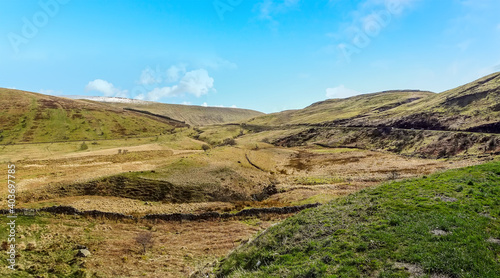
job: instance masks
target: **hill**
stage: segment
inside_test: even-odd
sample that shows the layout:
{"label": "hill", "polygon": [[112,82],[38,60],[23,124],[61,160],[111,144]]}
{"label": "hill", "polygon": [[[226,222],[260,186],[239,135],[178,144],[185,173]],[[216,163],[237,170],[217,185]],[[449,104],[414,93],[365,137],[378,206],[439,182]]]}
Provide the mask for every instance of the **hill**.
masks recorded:
{"label": "hill", "polygon": [[183,124],[163,118],[125,110],[120,108],[114,108],[103,104],[46,95],[11,89],[0,89],[0,144],[5,144],[23,142],[46,142],[80,140],[108,139],[128,137],[151,136],[166,132],[177,126],[184,126]]}
{"label": "hill", "polygon": [[335,126],[358,126],[379,127],[384,126],[389,127],[442,130],[455,130],[496,133],[500,133],[500,124],[498,120],[500,113],[500,71],[462,86],[441,93],[435,94],[429,92],[413,91],[390,91],[378,93],[361,95],[344,99],[332,99],[317,103],[300,110],[280,112],[252,119],[247,123],[258,125],[317,124]]}
{"label": "hill", "polygon": [[417,179],[389,183],[340,198],[318,208],[310,209],[290,218],[280,224],[270,228],[248,244],[243,245],[221,263],[217,277],[496,277],[500,277],[500,267],[498,260],[500,253],[500,212],[499,208],[500,182],[499,161],[487,164],[448,171]]}
{"label": "hill", "polygon": [[344,99],[331,99],[315,103],[303,109],[297,110],[291,110],[270,114],[252,119],[247,123],[257,125],[273,125],[296,124],[316,124],[325,122],[340,121],[373,115],[377,115],[381,112],[395,108],[404,104],[427,98],[435,94],[430,92],[411,90],[404,90],[400,91],[386,91],[377,93],[360,95]]}
{"label": "hill", "polygon": [[498,133],[500,130],[500,125],[498,121],[500,114],[500,71],[456,88],[431,96],[427,98],[400,106],[380,114],[378,118],[372,117],[368,119],[356,119],[351,124],[380,125],[407,128],[417,128],[447,130],[461,130],[483,132],[491,132]]}
{"label": "hill", "polygon": [[141,111],[163,116],[194,126],[200,126],[238,122],[246,120],[250,118],[263,115],[264,113],[252,110],[235,108],[215,107],[208,107],[189,105],[168,104],[148,101],[132,101],[127,99],[115,98],[110,98],[104,99],[100,98],[92,99],[92,100],[99,101],[116,108],[131,109],[137,111]]}

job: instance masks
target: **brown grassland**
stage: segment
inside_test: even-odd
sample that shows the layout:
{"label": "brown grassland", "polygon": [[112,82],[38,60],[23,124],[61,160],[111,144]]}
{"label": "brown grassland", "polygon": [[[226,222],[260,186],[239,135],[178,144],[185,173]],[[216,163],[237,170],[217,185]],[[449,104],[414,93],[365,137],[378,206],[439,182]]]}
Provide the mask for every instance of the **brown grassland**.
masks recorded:
{"label": "brown grassland", "polygon": [[[273,130],[256,133],[246,131],[241,134],[240,129],[228,128],[217,134],[214,126],[197,130],[186,128],[178,129],[176,133],[146,138],[87,141],[88,149],[81,150],[81,142],[7,145],[1,147],[0,161],[16,163],[20,206],[30,208],[64,205],[72,206],[80,210],[97,210],[122,213],[139,217],[151,213],[201,213],[210,211],[235,212],[248,207],[277,207],[319,202],[324,203],[336,198],[385,181],[420,176],[443,170],[477,164],[485,159],[478,158],[465,160],[453,159],[424,159],[402,156],[390,152],[349,148],[327,148],[311,145],[287,148],[274,146],[264,142],[291,134],[290,130]],[[85,244],[93,254],[87,258],[79,258],[77,263],[81,272],[100,277],[185,277],[197,269],[204,268],[259,232],[287,216],[277,215],[214,221],[177,222],[112,220],[44,214],[37,217],[44,221],[19,229],[24,242],[36,241],[36,248],[22,258],[21,268],[27,269],[34,268],[31,273],[40,273],[45,271],[34,253],[59,249],[69,252],[78,244]],[[206,188],[187,201],[181,199],[174,202],[162,200],[145,201],[139,197],[113,196],[98,192],[92,195],[86,195],[74,188],[99,179],[122,176],[132,181],[137,178],[143,183],[163,182],[181,188]],[[70,273],[70,254],[54,252],[54,260],[46,262],[54,273]],[[150,231],[154,239],[153,246],[143,255],[134,239],[142,231]],[[235,145],[215,146],[222,140],[221,133],[235,139]],[[274,192],[258,199],[268,186],[274,187]],[[201,147],[206,141],[212,144],[211,149],[203,151]],[[212,192],[225,196],[225,199],[213,199]],[[5,201],[6,188],[0,188],[0,194]],[[2,175],[0,182],[7,182]]]}

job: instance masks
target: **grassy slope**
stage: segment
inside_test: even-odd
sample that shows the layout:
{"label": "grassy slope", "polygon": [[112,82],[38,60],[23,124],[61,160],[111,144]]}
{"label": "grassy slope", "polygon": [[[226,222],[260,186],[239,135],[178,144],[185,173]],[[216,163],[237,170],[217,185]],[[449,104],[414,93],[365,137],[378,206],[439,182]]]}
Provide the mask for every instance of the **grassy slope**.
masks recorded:
{"label": "grassy slope", "polygon": [[[500,277],[500,245],[487,240],[500,238],[500,162],[487,164],[443,172],[423,178],[390,183],[337,199],[319,208],[307,210],[273,227],[250,243],[241,247],[227,258],[220,267],[220,276],[243,277],[411,277],[401,264],[421,268],[426,275],[437,274],[448,275],[443,277]],[[432,230],[447,231],[447,235],[433,235]]]}
{"label": "grassy slope", "polygon": [[98,104],[22,91],[7,89],[0,89],[0,143],[35,142],[44,142],[74,140],[109,139],[133,136],[147,136],[156,135],[173,128],[168,121],[163,120]]}
{"label": "grassy slope", "polygon": [[[380,125],[395,126],[401,125],[409,128],[417,122],[425,122],[424,126],[434,122],[446,129],[457,130],[464,130],[482,125],[496,123],[500,115],[500,71],[459,87],[437,94],[422,92],[393,91],[362,95],[344,99],[332,99],[317,103],[300,110],[286,111],[258,117],[249,121],[250,124],[263,125],[274,125],[329,122],[341,120],[346,120],[346,125],[363,126],[376,126]],[[406,100],[415,98],[420,98],[410,102]],[[412,126],[418,129],[422,126]]]}
{"label": "grassy slope", "polygon": [[148,104],[126,103],[109,103],[112,107],[129,108],[145,111],[164,116],[177,120],[185,122],[190,125],[195,126],[200,126],[242,121],[252,117],[263,115],[263,113],[246,109],[230,108],[208,107],[185,105],[167,104],[161,103],[149,102]]}
{"label": "grassy slope", "polygon": [[408,101],[416,99],[425,98],[433,95],[434,93],[418,91],[390,91],[378,93],[361,95],[343,99],[331,99],[313,104],[301,110],[290,110],[263,116],[252,119],[248,122],[250,124],[263,125],[278,125],[287,124],[310,123],[318,123],[337,120],[347,119],[360,116],[376,114],[382,110],[396,107]]}
{"label": "grassy slope", "polygon": [[[494,73],[464,85],[438,94],[432,95],[427,98],[403,105],[387,111],[375,117],[371,117],[368,119],[363,119],[363,122],[367,120],[373,124],[383,123],[388,124],[402,118],[423,113],[434,114],[442,121],[444,125],[452,129],[464,129],[490,123],[495,123],[500,115],[500,73]],[[468,118],[464,120],[457,120],[457,118]]]}

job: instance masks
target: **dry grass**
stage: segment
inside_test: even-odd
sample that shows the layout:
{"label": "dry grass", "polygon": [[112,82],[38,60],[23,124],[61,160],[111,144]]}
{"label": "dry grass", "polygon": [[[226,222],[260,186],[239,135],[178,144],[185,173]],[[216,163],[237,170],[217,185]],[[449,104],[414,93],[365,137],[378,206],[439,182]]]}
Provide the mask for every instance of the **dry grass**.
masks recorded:
{"label": "dry grass", "polygon": [[[89,150],[81,152],[75,151],[77,145],[70,143],[54,145],[61,149],[49,156],[44,144],[19,146],[9,146],[9,155],[14,156],[15,147],[21,155],[33,151],[33,158],[16,160],[18,185],[23,194],[29,195],[48,184],[68,184],[133,171],[131,175],[170,182],[180,186],[202,185],[209,187],[227,188],[248,196],[259,192],[268,184],[276,184],[278,193],[263,201],[186,203],[178,204],[155,202],[145,202],[126,198],[93,196],[71,196],[20,205],[34,207],[58,205],[70,205],[80,210],[97,210],[141,216],[150,213],[200,213],[208,211],[234,211],[249,207],[281,206],[329,201],[390,179],[420,176],[437,171],[480,163],[480,160],[437,160],[408,158],[391,153],[352,149],[329,149],[317,147],[280,148],[264,143],[251,144],[245,137],[250,136],[255,138],[256,134],[251,134],[238,138],[238,145],[213,148],[205,152],[199,149],[202,143],[185,136],[192,131],[186,129],[178,134],[164,135],[157,139],[153,138],[132,141],[125,147],[117,144],[125,141],[104,142],[100,145],[89,144]],[[269,216],[262,219],[175,223],[146,222],[132,223],[80,218],[76,219],[58,215],[50,218],[42,233],[43,239],[37,246],[52,253],[77,244],[88,245],[93,256],[84,259],[83,266],[91,273],[97,273],[105,277],[185,277],[193,271],[221,257],[258,232],[280,219]],[[154,246],[143,255],[135,240],[138,234],[146,230],[153,232]],[[128,154],[118,154],[118,149],[129,149]],[[247,158],[261,170],[247,162]],[[25,234],[27,240],[33,237]],[[182,147],[185,142],[190,147]]]}
{"label": "dry grass", "polygon": [[98,210],[108,212],[115,212],[130,215],[141,215],[157,213],[162,213],[166,214],[173,213],[200,213],[208,211],[216,211],[232,210],[234,206],[230,203],[220,202],[183,203],[178,204],[155,202],[146,202],[132,199],[106,196],[70,196],[72,197],[56,198],[58,199],[40,201],[26,204],[27,207],[34,208],[45,207],[55,205],[64,205],[71,206],[81,211],[90,210]]}

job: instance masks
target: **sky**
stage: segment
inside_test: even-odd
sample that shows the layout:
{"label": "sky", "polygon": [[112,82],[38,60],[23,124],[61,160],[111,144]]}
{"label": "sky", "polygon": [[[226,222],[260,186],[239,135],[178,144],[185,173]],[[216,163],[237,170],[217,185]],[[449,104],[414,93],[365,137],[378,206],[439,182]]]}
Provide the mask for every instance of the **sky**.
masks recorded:
{"label": "sky", "polygon": [[268,113],[303,108],[315,102],[331,98],[343,98],[359,94],[398,89],[416,89],[440,92],[465,84],[483,76],[500,70],[500,0],[326,0],[322,1],[288,0],[166,0],[152,1],[104,0],[0,0],[0,87],[11,88],[54,95],[112,96],[157,101],[166,103],[247,108]]}

